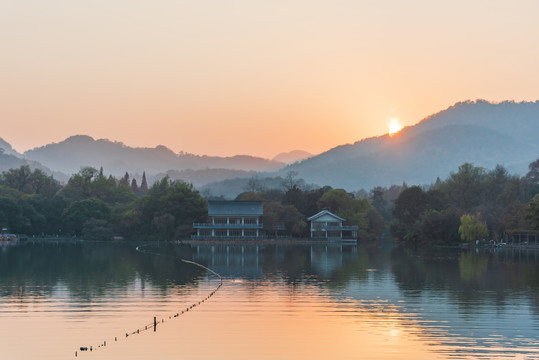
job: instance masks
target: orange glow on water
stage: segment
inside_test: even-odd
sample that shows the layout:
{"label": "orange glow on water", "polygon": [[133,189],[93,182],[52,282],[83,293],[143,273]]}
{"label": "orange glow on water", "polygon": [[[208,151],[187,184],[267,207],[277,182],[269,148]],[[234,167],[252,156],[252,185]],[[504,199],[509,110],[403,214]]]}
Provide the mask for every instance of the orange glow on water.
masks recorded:
{"label": "orange glow on water", "polygon": [[[431,359],[442,358],[419,326],[387,302],[372,302],[366,307],[355,301],[337,302],[323,290],[307,286],[299,292],[290,292],[279,284],[267,283],[261,286],[249,282],[245,284],[228,282],[210,301],[179,317],[170,319],[167,315],[178,303],[178,294],[165,300],[158,298],[138,306],[135,302],[124,305],[127,312],[116,317],[99,313],[105,304],[93,304],[95,313],[84,315],[67,314],[47,315],[49,305],[37,303],[31,306],[33,316],[2,319],[4,331],[0,331],[3,353],[11,358],[38,358],[43,359],[74,358],[74,353],[81,346],[94,344],[93,351],[78,352],[77,359],[134,359],[179,357],[189,359],[324,359],[355,359],[359,357],[371,359]],[[165,320],[156,332],[148,331],[126,337],[121,335],[124,328],[133,328],[147,321],[152,311]],[[204,295],[204,291],[197,291],[187,296],[191,300]],[[23,344],[30,339],[34,346],[28,347]],[[104,340],[107,347],[98,347]]]}

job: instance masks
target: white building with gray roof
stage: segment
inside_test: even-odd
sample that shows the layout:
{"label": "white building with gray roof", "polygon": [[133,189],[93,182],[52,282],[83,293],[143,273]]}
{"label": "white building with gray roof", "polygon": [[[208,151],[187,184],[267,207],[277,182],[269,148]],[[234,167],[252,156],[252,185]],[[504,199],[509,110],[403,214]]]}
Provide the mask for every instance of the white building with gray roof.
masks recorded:
{"label": "white building with gray roof", "polygon": [[245,239],[260,238],[263,225],[262,221],[263,211],[263,205],[262,201],[208,201],[208,213],[209,223],[194,223],[192,228],[198,232],[192,237],[198,239]]}

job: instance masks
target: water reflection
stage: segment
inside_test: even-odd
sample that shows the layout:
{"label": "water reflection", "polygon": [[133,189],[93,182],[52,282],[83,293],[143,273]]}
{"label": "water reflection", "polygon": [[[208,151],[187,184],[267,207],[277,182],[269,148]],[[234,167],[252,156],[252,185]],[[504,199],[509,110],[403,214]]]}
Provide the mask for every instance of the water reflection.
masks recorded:
{"label": "water reflection", "polygon": [[54,289],[59,283],[64,284],[70,296],[80,301],[88,301],[105,296],[108,290],[126,289],[137,280],[143,290],[149,281],[152,286],[165,292],[170,287],[192,283],[206,274],[201,270],[188,266],[169,257],[140,256],[132,243],[94,243],[76,242],[74,243],[32,244],[22,245],[10,248],[0,254],[0,296],[12,296],[20,298],[51,296]]}
{"label": "water reflection", "polygon": [[[132,243],[80,243],[30,244],[8,248],[0,253],[0,318],[5,327],[0,332],[0,346],[13,358],[59,358],[88,338],[100,341],[131,328],[136,328],[157,314],[165,317],[202,296],[214,286],[214,279],[201,269],[181,263],[173,258],[186,258],[210,267],[225,277],[225,284],[215,297],[180,322],[165,323],[160,336],[143,338],[91,356],[95,358],[136,359],[149,356],[167,358],[181,344],[183,358],[291,358],[299,359],[328,358],[455,358],[539,358],[539,253],[527,250],[507,249],[487,251],[462,251],[455,249],[415,250],[397,247],[334,245],[162,245],[152,250],[169,256],[154,256],[137,253]],[[15,347],[22,335],[38,339],[48,351],[32,353],[31,349]],[[67,338],[51,347],[36,328],[45,325]],[[225,352],[203,345],[213,341],[226,348]]]}

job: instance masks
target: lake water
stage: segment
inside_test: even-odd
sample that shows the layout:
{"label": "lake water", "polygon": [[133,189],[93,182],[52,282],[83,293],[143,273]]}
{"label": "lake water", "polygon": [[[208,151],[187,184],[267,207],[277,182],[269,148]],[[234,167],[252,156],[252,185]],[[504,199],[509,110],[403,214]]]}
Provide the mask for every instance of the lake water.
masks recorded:
{"label": "lake water", "polygon": [[[464,251],[443,249],[416,251],[391,246],[285,245],[218,245],[147,245],[144,250],[162,255],[137,252],[133,243],[83,243],[29,244],[0,248],[0,359],[296,359],[539,359],[539,252],[523,250]],[[181,262],[180,258],[196,261],[214,270],[222,276],[222,286],[211,296],[220,284],[220,279],[203,268]],[[154,332],[154,315],[158,324]]]}

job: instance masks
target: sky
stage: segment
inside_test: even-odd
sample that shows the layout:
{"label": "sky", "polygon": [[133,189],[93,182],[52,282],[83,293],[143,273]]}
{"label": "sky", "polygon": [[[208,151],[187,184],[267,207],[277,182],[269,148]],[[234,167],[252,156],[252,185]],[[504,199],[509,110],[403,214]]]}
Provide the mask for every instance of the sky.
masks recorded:
{"label": "sky", "polygon": [[130,146],[153,147],[162,144],[177,152],[225,156],[247,154],[270,158],[281,152],[299,149],[319,153],[339,145],[387,133],[392,119],[398,119],[401,125],[410,125],[459,101],[470,99],[533,101],[539,99],[539,0],[500,1],[364,0],[286,0],[257,1],[251,0],[91,0],[0,0],[0,136],[20,152],[78,134],[118,141]]}

